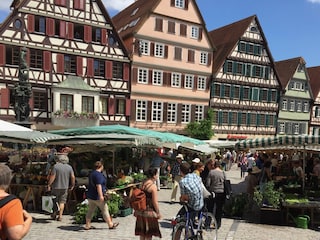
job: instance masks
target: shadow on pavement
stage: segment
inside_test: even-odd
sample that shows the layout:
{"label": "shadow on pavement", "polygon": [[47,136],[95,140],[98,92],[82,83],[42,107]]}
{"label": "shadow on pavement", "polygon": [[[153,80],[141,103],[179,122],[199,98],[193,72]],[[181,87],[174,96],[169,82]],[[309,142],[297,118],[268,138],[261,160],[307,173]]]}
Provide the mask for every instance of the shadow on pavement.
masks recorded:
{"label": "shadow on pavement", "polygon": [[[67,226],[59,226],[58,228],[62,230],[69,231],[88,231],[86,230],[81,226],[75,225],[69,225]],[[98,229],[100,228],[96,228],[93,230],[102,230],[102,228]]]}
{"label": "shadow on pavement", "polygon": [[33,222],[36,223],[40,223],[44,224],[46,223],[50,223],[53,221],[50,219],[37,218],[33,217]]}
{"label": "shadow on pavement", "polygon": [[163,228],[167,228],[171,229],[172,227],[171,220],[165,219],[161,220],[163,221],[159,221],[160,227]]}

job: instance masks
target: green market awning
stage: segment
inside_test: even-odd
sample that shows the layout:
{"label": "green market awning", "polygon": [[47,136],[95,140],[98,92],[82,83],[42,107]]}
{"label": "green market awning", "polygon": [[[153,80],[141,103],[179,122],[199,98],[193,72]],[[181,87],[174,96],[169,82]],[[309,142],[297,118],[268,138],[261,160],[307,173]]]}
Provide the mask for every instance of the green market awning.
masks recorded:
{"label": "green market awning", "polygon": [[285,135],[283,136],[279,136],[263,138],[260,138],[244,140],[240,141],[235,144],[235,148],[238,150],[251,149],[259,149],[266,148],[264,149],[277,148],[283,148],[287,147],[312,150],[312,148],[316,149],[319,148],[320,142],[320,136],[304,135],[295,135],[291,136]]}

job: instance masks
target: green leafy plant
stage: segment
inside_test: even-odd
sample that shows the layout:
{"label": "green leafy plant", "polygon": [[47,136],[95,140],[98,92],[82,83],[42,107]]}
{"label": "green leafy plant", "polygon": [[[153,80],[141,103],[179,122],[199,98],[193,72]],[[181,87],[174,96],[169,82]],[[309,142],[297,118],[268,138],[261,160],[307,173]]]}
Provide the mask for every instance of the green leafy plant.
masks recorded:
{"label": "green leafy plant", "polygon": [[115,192],[110,192],[108,195],[107,205],[108,205],[110,215],[114,216],[118,214],[119,210],[123,203],[123,197],[119,194]]}
{"label": "green leafy plant", "polygon": [[268,181],[262,188],[256,187],[254,194],[253,199],[260,207],[265,206],[276,208],[280,208],[281,203],[284,195],[280,189],[275,189],[273,181]]}
{"label": "green leafy plant", "polygon": [[[88,203],[89,202],[85,201],[76,205],[76,211],[74,215],[75,223],[78,224],[85,224],[86,214],[88,210]],[[96,209],[93,216],[93,219],[96,219],[98,214],[98,209]]]}
{"label": "green leafy plant", "polygon": [[146,175],[145,175],[142,173],[134,173],[131,175],[135,182],[141,182],[146,179]]}

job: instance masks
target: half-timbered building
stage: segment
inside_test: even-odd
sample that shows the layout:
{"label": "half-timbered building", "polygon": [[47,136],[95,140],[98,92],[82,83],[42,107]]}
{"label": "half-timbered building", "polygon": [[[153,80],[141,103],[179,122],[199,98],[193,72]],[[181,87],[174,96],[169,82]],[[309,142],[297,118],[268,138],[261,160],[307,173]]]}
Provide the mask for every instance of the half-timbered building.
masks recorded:
{"label": "half-timbered building", "polygon": [[313,102],[310,117],[310,122],[309,133],[310,135],[319,136],[320,134],[320,66],[314,66],[316,67],[311,67],[307,68],[307,70],[309,77],[310,81],[310,85],[312,92],[314,101]]}
{"label": "half-timbered building", "polygon": [[18,80],[19,54],[21,47],[26,47],[29,72],[29,81],[32,86],[32,95],[30,102],[31,110],[30,119],[35,129],[47,129],[61,127],[74,127],[91,125],[120,124],[128,125],[130,110],[130,58],[122,41],[117,33],[101,0],[14,0],[11,5],[11,13],[0,26],[0,117],[7,120],[13,120],[14,116],[12,91],[14,85]]}
{"label": "half-timbered building", "polygon": [[226,139],[252,138],[254,137],[275,135],[276,133],[279,95],[281,88],[274,66],[273,58],[268,47],[267,42],[257,16],[254,15],[249,17],[209,32],[210,37],[216,48],[214,55],[213,80],[211,86],[210,106],[214,110],[215,114],[214,131],[217,138]]}
{"label": "half-timbered building", "polygon": [[205,24],[195,0],[138,0],[113,17],[113,21],[132,58],[131,105],[132,112],[130,120],[130,126],[141,128],[150,128],[162,131],[182,131],[188,123],[201,120],[206,117],[210,97],[209,84],[212,72],[212,55],[213,47],[207,32]]}
{"label": "half-timbered building", "polygon": [[275,64],[283,90],[283,93],[280,100],[279,105],[278,125],[277,132],[278,135],[305,135],[309,133],[309,126],[311,106],[313,100],[311,87],[305,61],[302,57],[294,58],[276,62]]}

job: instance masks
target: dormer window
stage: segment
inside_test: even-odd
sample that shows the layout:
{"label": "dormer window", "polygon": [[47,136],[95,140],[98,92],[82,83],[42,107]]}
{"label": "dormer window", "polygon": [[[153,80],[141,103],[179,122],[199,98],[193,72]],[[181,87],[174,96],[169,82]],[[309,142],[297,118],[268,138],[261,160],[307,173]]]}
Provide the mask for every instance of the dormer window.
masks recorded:
{"label": "dormer window", "polygon": [[185,7],[185,0],[175,0],[175,7],[184,9]]}

